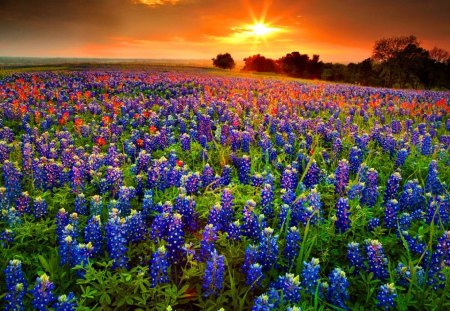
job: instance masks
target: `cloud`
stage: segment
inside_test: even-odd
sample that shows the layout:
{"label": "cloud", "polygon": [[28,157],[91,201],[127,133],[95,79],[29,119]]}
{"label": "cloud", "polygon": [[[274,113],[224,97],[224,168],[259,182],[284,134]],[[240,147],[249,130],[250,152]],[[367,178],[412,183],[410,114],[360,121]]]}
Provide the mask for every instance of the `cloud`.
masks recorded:
{"label": "cloud", "polygon": [[133,0],[134,3],[143,4],[148,6],[152,6],[169,5],[174,5],[182,1],[183,0]]}

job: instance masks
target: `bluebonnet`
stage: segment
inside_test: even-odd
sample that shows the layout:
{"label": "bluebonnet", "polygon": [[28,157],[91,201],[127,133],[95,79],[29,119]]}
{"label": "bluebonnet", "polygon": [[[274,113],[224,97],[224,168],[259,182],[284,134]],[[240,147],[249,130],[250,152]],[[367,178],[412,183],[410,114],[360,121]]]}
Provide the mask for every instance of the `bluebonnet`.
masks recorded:
{"label": "bluebonnet", "polygon": [[397,157],[394,164],[396,168],[397,167],[401,167],[403,166],[405,162],[407,157],[409,154],[408,150],[406,148],[402,148],[397,154]]}
{"label": "bluebonnet", "polygon": [[360,201],[362,205],[366,205],[369,207],[373,207],[375,204],[377,200],[378,196],[378,173],[375,169],[371,168],[370,168],[367,173],[367,178],[365,184],[365,186],[362,192],[362,196]]}
{"label": "bluebonnet", "polygon": [[312,160],[311,164],[304,178],[303,182],[306,188],[311,189],[316,185],[320,182],[319,181],[321,173],[320,169],[317,165],[315,160]]}
{"label": "bluebonnet", "polygon": [[32,299],[32,304],[34,308],[40,311],[46,311],[48,306],[54,302],[55,298],[53,292],[54,288],[54,284],[50,281],[48,276],[45,273],[36,279],[36,284],[32,291],[33,301]]}
{"label": "bluebonnet", "polygon": [[256,206],[256,203],[252,200],[248,200],[245,205],[243,211],[242,225],[241,226],[242,235],[247,237],[253,240],[259,240],[259,239],[261,235],[261,230],[259,225],[257,216],[256,215],[254,210]]}
{"label": "bluebonnet", "polygon": [[347,246],[347,258],[350,264],[350,266],[354,268],[354,274],[357,274],[364,266],[364,258],[359,247],[359,243],[355,242],[350,242]]}
{"label": "bluebonnet", "polygon": [[75,209],[74,209],[77,214],[83,215],[87,215],[88,211],[87,210],[87,205],[86,201],[85,196],[83,193],[79,193],[75,199],[75,204],[74,202]]}
{"label": "bluebonnet", "polygon": [[436,195],[440,195],[444,193],[445,189],[443,185],[439,179],[439,174],[438,170],[437,161],[436,160],[432,160],[429,165],[428,175],[427,178],[425,186],[425,191],[427,192],[431,192],[431,194]]}
{"label": "bluebonnet", "polygon": [[113,259],[113,269],[121,268],[125,268],[128,266],[128,262],[127,251],[128,251],[126,237],[126,233],[124,224],[125,220],[120,218],[118,214],[120,212],[116,209],[112,209],[108,222],[105,227],[105,237],[108,254],[111,259]]}
{"label": "bluebonnet", "polygon": [[418,210],[423,210],[425,203],[425,199],[423,195],[423,191],[422,187],[418,184],[418,180],[414,179],[416,180],[411,180],[407,181],[403,188],[403,190],[399,198],[399,205],[400,211],[407,211],[412,213]]}
{"label": "bluebonnet", "polygon": [[268,219],[272,219],[274,216],[274,212],[273,205],[274,195],[272,186],[269,184],[265,184],[262,190],[261,191],[261,211]]}
{"label": "bluebonnet", "polygon": [[103,203],[101,198],[99,195],[95,195],[91,198],[90,205],[90,215],[93,216],[98,215],[102,215],[102,213]]}
{"label": "bluebonnet", "polygon": [[40,197],[37,197],[35,200],[33,205],[34,209],[34,215],[36,219],[43,217],[47,214],[47,205],[46,200]]}
{"label": "bluebonnet", "polygon": [[6,296],[4,297],[5,303],[5,310],[25,310],[23,303],[27,289],[27,283],[24,274],[22,270],[22,264],[20,260],[15,259],[10,261],[8,265],[4,271],[5,279],[6,291]]}
{"label": "bluebonnet", "polygon": [[384,197],[384,201],[386,204],[389,200],[396,199],[397,195],[400,185],[401,180],[402,180],[401,176],[399,172],[394,172],[389,178],[387,182]]}
{"label": "bluebonnet", "polygon": [[137,243],[145,240],[147,236],[147,227],[142,213],[132,209],[130,215],[126,219],[125,224],[126,236],[128,242]]}
{"label": "bluebonnet", "polygon": [[258,249],[257,260],[263,267],[265,271],[269,270],[270,268],[274,266],[278,258],[278,247],[277,243],[278,239],[278,235],[273,235],[274,229],[268,227],[263,230],[260,243],[259,242]]}
{"label": "bluebonnet", "polygon": [[182,216],[178,213],[174,213],[171,218],[168,225],[167,232],[167,237],[166,237],[168,256],[170,263],[177,263],[181,260],[182,248],[184,244],[184,236]]}
{"label": "bluebonnet", "polygon": [[279,299],[280,299],[278,291],[273,288],[268,291],[270,292],[261,295],[256,298],[253,305],[251,310],[254,311],[271,311],[277,308],[279,303]]}
{"label": "bluebonnet", "polygon": [[388,273],[387,269],[388,265],[388,260],[384,253],[383,247],[381,243],[377,240],[366,240],[366,246],[365,246],[368,262],[368,271],[373,273],[375,278],[380,280],[384,280],[388,277]]}
{"label": "bluebonnet", "polygon": [[301,289],[300,285],[299,276],[295,276],[294,274],[287,273],[284,276],[280,275],[277,280],[273,283],[273,287],[277,290],[279,290],[282,292],[284,301],[290,303],[299,303],[301,296]]}
{"label": "bluebonnet", "polygon": [[101,220],[99,215],[95,215],[97,216],[93,216],[88,220],[84,230],[85,243],[92,243],[93,249],[93,255],[96,256],[101,255],[103,252],[103,245],[104,241],[103,236],[101,225]]}
{"label": "bluebonnet", "polygon": [[349,165],[347,159],[342,159],[344,160],[339,161],[338,166],[335,171],[334,175],[335,179],[335,192],[339,195],[341,196],[345,194],[346,190],[346,186],[348,185],[349,181]]}
{"label": "bluebonnet", "polygon": [[252,289],[256,287],[261,286],[261,283],[264,277],[262,270],[262,266],[259,263],[255,263],[251,265],[246,273],[246,285],[250,286]]}
{"label": "bluebonnet", "polygon": [[228,165],[225,165],[223,168],[221,176],[219,180],[220,184],[223,186],[227,186],[231,183],[231,179],[232,167]]}
{"label": "bluebonnet", "polygon": [[376,228],[381,226],[381,222],[379,218],[377,217],[373,217],[375,218],[370,218],[367,223],[369,232],[373,232],[375,229]]}
{"label": "bluebonnet", "polygon": [[170,266],[166,249],[163,245],[157,249],[157,251],[153,254],[149,264],[149,271],[151,279],[151,288],[155,287],[159,284],[165,284],[169,282],[168,269]]}
{"label": "bluebonnet", "polygon": [[346,306],[346,302],[349,298],[349,294],[348,292],[349,284],[345,272],[340,268],[336,268],[329,274],[329,286],[327,289],[327,298],[328,302],[335,306],[345,310],[350,309]]}
{"label": "bluebonnet", "polygon": [[398,205],[398,201],[394,199],[392,199],[387,202],[385,207],[384,224],[385,228],[390,229],[395,229],[397,228],[398,216],[398,212],[399,208]]}
{"label": "bluebonnet", "polygon": [[297,227],[293,226],[294,227],[289,228],[289,230],[286,237],[286,245],[284,251],[284,256],[286,259],[289,267],[291,267],[293,264],[299,252],[301,244],[301,239],[299,231]]}
{"label": "bluebonnet", "polygon": [[382,285],[381,285],[377,293],[376,300],[377,300],[377,304],[376,305],[380,308],[386,311],[387,311],[395,307],[395,299],[397,296],[394,283],[390,283]]}
{"label": "bluebonnet", "polygon": [[304,264],[302,272],[302,280],[301,284],[306,293],[308,293],[314,296],[316,292],[317,288],[320,284],[320,275],[319,277],[320,268],[319,259],[315,258],[312,258],[310,262],[306,262],[302,263]]}
{"label": "bluebonnet", "polygon": [[350,213],[350,209],[347,198],[339,198],[336,204],[336,216],[335,229],[337,233],[341,233],[346,232],[349,228],[350,230],[351,225],[349,217]]}
{"label": "bluebonnet", "polygon": [[204,230],[202,234],[202,239],[200,243],[200,258],[201,260],[205,260],[209,259],[211,255],[215,248],[214,243],[217,239],[217,228],[211,224],[207,224],[209,225],[206,225]]}
{"label": "bluebonnet", "polygon": [[350,171],[353,173],[357,173],[359,169],[363,159],[363,154],[362,150],[355,146],[350,149],[349,157]]}
{"label": "bluebonnet", "polygon": [[225,267],[225,259],[223,255],[219,255],[215,249],[210,258],[206,263],[206,267],[204,272],[202,288],[204,297],[217,296],[223,288],[224,277]]}
{"label": "bluebonnet", "polygon": [[77,308],[77,300],[74,293],[72,292],[71,292],[67,295],[60,295],[57,300],[57,301],[54,305],[55,311],[75,311]]}
{"label": "bluebonnet", "polygon": [[421,143],[421,154],[424,155],[429,155],[433,152],[432,143],[432,139],[430,134],[428,133],[426,133],[423,137]]}
{"label": "bluebonnet", "polygon": [[237,158],[237,161],[236,165],[238,172],[238,178],[240,183],[245,184],[249,184],[250,182],[250,177],[251,161],[249,156],[244,154],[242,158]]}

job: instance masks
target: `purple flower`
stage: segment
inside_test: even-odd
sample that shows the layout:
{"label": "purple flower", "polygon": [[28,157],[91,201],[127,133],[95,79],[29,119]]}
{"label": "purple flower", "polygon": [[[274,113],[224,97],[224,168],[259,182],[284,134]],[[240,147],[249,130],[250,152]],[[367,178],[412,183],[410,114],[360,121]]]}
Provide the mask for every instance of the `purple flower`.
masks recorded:
{"label": "purple flower", "polygon": [[395,301],[394,301],[397,296],[394,283],[391,283],[387,284],[381,285],[379,289],[376,298],[377,302],[376,306],[386,311],[390,310],[390,309],[395,307]]}
{"label": "purple flower", "polygon": [[53,294],[54,284],[50,281],[48,276],[45,273],[36,279],[36,284],[32,291],[33,298],[32,303],[34,308],[40,311],[46,311],[50,305],[54,302],[55,298]]}
{"label": "purple flower", "polygon": [[335,228],[337,233],[341,233],[345,232],[352,227],[351,226],[351,225],[349,217],[350,213],[350,209],[347,198],[339,198],[336,204],[336,217]]}
{"label": "purple flower", "polygon": [[388,277],[388,273],[387,269],[388,265],[388,260],[384,253],[382,245],[378,240],[366,240],[366,247],[365,247],[368,260],[369,267],[368,271],[373,273],[375,278],[380,280],[384,280]]}
{"label": "purple flower", "polygon": [[387,182],[384,197],[384,199],[385,205],[389,200],[396,199],[397,195],[400,185],[400,183],[402,179],[400,173],[396,172],[389,177],[389,178]]}
{"label": "purple flower", "polygon": [[288,262],[288,266],[291,267],[293,264],[298,255],[300,248],[302,239],[301,239],[299,231],[297,227],[293,226],[293,227],[289,228],[289,230],[286,237],[286,245],[284,251],[284,256]]}
{"label": "purple flower", "polygon": [[165,284],[169,282],[168,269],[170,266],[166,249],[164,246],[160,246],[157,250],[153,255],[149,263],[149,269],[151,280],[151,287],[153,288],[160,284]]}
{"label": "purple flower", "polygon": [[329,286],[327,289],[327,300],[333,305],[342,309],[346,310],[350,309],[346,306],[346,302],[349,298],[349,294],[348,292],[349,284],[345,272],[339,268],[335,268],[329,275]]}
{"label": "purple flower", "polygon": [[225,258],[223,255],[219,255],[215,249],[210,258],[207,262],[205,270],[204,272],[202,288],[203,292],[203,296],[207,297],[212,296],[217,296],[221,291],[223,287],[224,276],[225,268]]}
{"label": "purple flower", "polygon": [[354,268],[354,274],[357,274],[360,270],[360,269],[364,267],[364,259],[359,248],[359,243],[353,242],[352,242],[347,245],[348,250],[347,251],[347,258],[350,263],[350,266]]}
{"label": "purple flower", "polygon": [[281,291],[283,296],[284,301],[290,303],[298,303],[300,300],[300,294],[301,290],[300,285],[299,276],[294,276],[294,274],[286,273],[285,277],[280,275],[273,285],[274,289]]}
{"label": "purple flower", "polygon": [[394,199],[393,200],[389,200],[386,204],[385,209],[385,213],[384,222],[385,228],[389,229],[393,229],[397,228],[398,217],[397,216],[399,208],[398,205],[398,201]]}
{"label": "purple flower", "polygon": [[310,262],[304,262],[303,265],[304,263],[302,274],[302,288],[304,288],[305,292],[310,294],[310,295],[314,296],[316,292],[316,290],[320,283],[320,275],[319,277],[320,268],[319,259],[315,258],[312,258]]}
{"label": "purple flower", "polygon": [[47,205],[46,201],[42,198],[41,197],[37,197],[35,200],[33,205],[34,209],[34,214],[36,219],[43,217],[47,214]]}
{"label": "purple flower", "polygon": [[335,173],[335,192],[341,196],[345,194],[346,190],[346,186],[348,185],[349,181],[349,165],[347,159],[342,159],[344,160],[339,161],[338,167],[336,168]]}

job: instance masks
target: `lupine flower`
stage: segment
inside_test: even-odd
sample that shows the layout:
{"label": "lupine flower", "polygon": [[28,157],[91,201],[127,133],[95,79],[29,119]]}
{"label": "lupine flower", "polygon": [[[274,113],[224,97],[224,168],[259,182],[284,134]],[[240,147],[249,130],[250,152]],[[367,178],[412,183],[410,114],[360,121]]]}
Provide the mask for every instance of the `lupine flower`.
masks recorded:
{"label": "lupine flower", "polygon": [[353,173],[357,173],[359,169],[363,159],[363,154],[362,150],[355,146],[350,149],[349,157],[350,171]]}
{"label": "lupine flower", "polygon": [[394,283],[391,283],[387,284],[381,285],[378,291],[376,298],[378,307],[386,311],[390,310],[390,309],[395,307],[395,301],[394,301],[397,296]]}
{"label": "lupine flower", "polygon": [[348,290],[349,284],[347,280],[345,272],[339,268],[335,268],[329,275],[329,286],[327,289],[327,300],[333,305],[345,310],[350,309],[346,306],[346,302],[349,298]]}
{"label": "lupine flower", "polygon": [[188,134],[184,133],[181,136],[181,146],[183,151],[189,151],[191,147],[191,143],[190,136]]}
{"label": "lupine flower", "polygon": [[40,218],[46,215],[47,213],[47,204],[45,200],[40,197],[37,197],[35,200],[33,205],[34,209],[34,214],[36,219]]}
{"label": "lupine flower", "polygon": [[249,184],[250,182],[250,167],[251,169],[250,157],[246,155],[243,155],[243,157],[239,159],[237,159],[237,163],[238,177],[240,183],[245,184]]}
{"label": "lupine flower", "polygon": [[425,191],[430,192],[434,195],[438,195],[442,194],[446,190],[439,179],[439,174],[436,160],[432,160],[430,163],[429,167],[428,174],[425,186]]}
{"label": "lupine flower", "polygon": [[278,247],[277,243],[278,239],[278,235],[273,236],[273,229],[269,227],[264,229],[262,235],[261,240],[258,246],[258,261],[263,267],[266,271],[273,267],[276,262],[278,258]]}
{"label": "lupine flower", "polygon": [[228,165],[226,165],[223,167],[222,174],[219,181],[221,186],[227,186],[231,183],[231,179],[232,167]]}
{"label": "lupine flower", "polygon": [[303,263],[304,265],[302,273],[302,287],[304,288],[305,292],[310,294],[313,296],[315,295],[317,287],[320,283],[320,278],[319,274],[320,268],[319,259],[315,258],[312,258],[310,262],[305,262]]}
{"label": "lupine flower", "polygon": [[86,201],[85,196],[83,193],[79,193],[75,199],[75,204],[74,202],[75,208],[75,212],[78,214],[83,215],[87,215],[88,211],[87,210],[87,205]]}
{"label": "lupine flower", "polygon": [[401,167],[403,166],[409,153],[407,149],[405,148],[403,148],[398,152],[397,157],[394,164],[396,168]]}
{"label": "lupine flower", "polygon": [[153,214],[154,210],[153,196],[153,192],[151,189],[145,191],[142,206],[142,213],[145,219],[147,219]]}
{"label": "lupine flower", "polygon": [[77,308],[77,300],[73,292],[71,292],[67,295],[60,295],[57,300],[57,301],[54,305],[55,311],[75,311]]}
{"label": "lupine flower", "polygon": [[440,226],[442,223],[444,226],[449,223],[450,211],[450,200],[449,196],[442,195],[440,196],[432,197],[429,202],[429,205],[426,217],[426,222],[431,224],[432,220],[436,225]]}
{"label": "lupine flower", "polygon": [[[396,283],[401,286],[405,288],[407,288],[412,280],[413,278],[410,267],[400,262],[399,261],[397,268],[395,269],[396,275]],[[413,269],[415,270],[415,282],[418,286],[422,286],[424,284],[425,272],[422,267],[416,265]]]}
{"label": "lupine flower", "polygon": [[258,263],[251,264],[246,274],[246,285],[250,286],[252,289],[256,287],[261,286],[261,283],[264,277],[262,270],[262,266]]}
{"label": "lupine flower", "polygon": [[200,188],[200,182],[201,182],[200,178],[200,174],[197,172],[193,173],[190,173],[190,174],[186,176],[185,182],[185,186],[186,192],[188,195],[197,194]]}
{"label": "lupine flower", "polygon": [[255,187],[259,187],[263,184],[264,180],[263,176],[259,173],[256,173],[256,174],[252,176],[252,186]]}
{"label": "lupine flower", "polygon": [[16,200],[16,210],[22,215],[31,213],[30,204],[30,198],[28,192],[24,191]]}
{"label": "lupine flower", "polygon": [[389,200],[396,199],[398,190],[399,190],[401,179],[402,179],[400,173],[396,172],[395,171],[389,178],[387,182],[384,197],[384,199],[385,205]]}
{"label": "lupine flower", "polygon": [[272,187],[270,184],[265,184],[262,190],[261,191],[261,210],[264,215],[269,219],[272,219],[274,216],[273,203],[274,195]]}
{"label": "lupine flower", "polygon": [[313,160],[304,178],[303,182],[306,188],[311,189],[316,185],[319,183],[320,176],[321,172],[315,161],[316,160]]}
{"label": "lupine flower", "polygon": [[175,263],[179,262],[181,258],[182,248],[184,244],[184,235],[182,217],[179,213],[174,213],[169,223],[167,230],[167,237],[166,239],[167,243],[168,257],[170,262]]}
{"label": "lupine flower", "polygon": [[98,195],[94,195],[91,200],[90,205],[90,215],[93,216],[98,215],[102,215],[103,202],[102,201],[101,197]]}
{"label": "lupine flower", "polygon": [[385,228],[389,229],[393,229],[397,228],[398,216],[397,217],[398,211],[398,201],[394,199],[393,200],[389,200],[386,204],[385,209],[385,215],[384,222]]}
{"label": "lupine flower", "polygon": [[251,265],[257,262],[258,258],[258,247],[255,245],[254,245],[251,244],[246,247],[244,257],[244,262],[242,266],[242,269],[244,273],[247,273],[250,268]]}
{"label": "lupine flower", "polygon": [[339,161],[338,167],[336,168],[334,176],[335,176],[335,192],[341,196],[345,194],[346,190],[346,186],[348,185],[349,181],[349,165],[347,159],[342,159],[344,160]]}
{"label": "lupine flower", "polygon": [[11,203],[20,195],[21,191],[21,183],[22,175],[20,171],[17,167],[16,163],[13,163],[6,159],[3,164],[2,169],[3,173],[4,185],[6,189],[6,196]]}
{"label": "lupine flower", "polygon": [[399,199],[399,203],[400,211],[408,211],[412,213],[417,210],[423,210],[425,203],[425,199],[423,195],[423,188],[419,185],[417,180],[409,180],[404,186],[401,194]]}
{"label": "lupine flower", "polygon": [[128,241],[134,243],[138,243],[145,240],[147,236],[147,227],[143,216],[141,212],[137,212],[136,210],[131,210],[130,216],[127,217],[125,222],[126,228],[125,228]]}
{"label": "lupine flower", "polygon": [[207,261],[205,270],[203,278],[203,282],[202,286],[203,294],[206,297],[213,296],[217,296],[223,288],[224,274],[225,270],[224,255],[218,255],[216,249],[212,254],[211,258]]}
{"label": "lupine flower", "polygon": [[272,288],[273,289],[270,289],[268,293],[260,295],[255,299],[254,304],[251,310],[254,311],[271,311],[277,308],[279,303],[279,299],[280,299],[278,291]]}
{"label": "lupine flower", "polygon": [[283,172],[281,178],[281,186],[282,188],[288,190],[286,189],[294,190],[297,188],[298,178],[297,176],[298,174],[297,170],[289,165]]}
{"label": "lupine flower", "polygon": [[36,279],[36,284],[32,291],[33,298],[32,303],[34,308],[40,311],[46,311],[50,305],[54,302],[55,296],[53,295],[54,285],[49,279],[49,278],[45,273]]}
{"label": "lupine flower", "polygon": [[127,252],[128,248],[127,247],[126,234],[124,226],[124,219],[119,218],[117,209],[112,209],[110,217],[105,227],[105,237],[108,254],[111,259],[113,259],[113,269],[122,268],[126,268],[128,264]]}
{"label": "lupine flower", "polygon": [[93,249],[93,255],[96,256],[101,255],[103,252],[103,236],[101,226],[101,220],[99,215],[95,215],[97,216],[92,216],[87,222],[84,232],[85,242],[88,243],[92,243]]}
{"label": "lupine flower", "polygon": [[241,225],[242,235],[247,237],[253,240],[257,240],[260,238],[261,234],[261,230],[258,221],[258,219],[254,211],[256,204],[253,200],[248,200],[245,205],[243,211],[243,219],[242,217],[243,224]]}
{"label": "lupine flower", "polygon": [[299,252],[301,243],[301,239],[299,231],[297,227],[293,226],[289,230],[286,237],[286,246],[284,250],[284,256],[288,262],[288,266],[291,267],[293,264]]}
{"label": "lupine flower", "polygon": [[200,257],[202,260],[206,260],[210,258],[211,255],[215,248],[214,243],[217,239],[217,228],[211,224],[207,224],[209,225],[206,225],[204,230],[202,234],[202,239],[200,243]]}
{"label": "lupine flower", "polygon": [[6,304],[5,306],[5,310],[25,310],[24,307],[23,302],[27,289],[27,283],[24,274],[23,275],[21,260],[10,260],[8,265],[4,271],[5,277],[5,283],[7,292],[4,298]]}
{"label": "lupine flower", "polygon": [[237,221],[230,223],[226,231],[229,239],[237,241],[240,240],[241,228],[241,226],[239,220],[235,220]]}
{"label": "lupine flower", "polygon": [[349,216],[350,212],[349,211],[350,209],[347,198],[339,198],[336,204],[336,219],[335,226],[336,232],[340,232],[342,233],[347,231],[351,226]]}
{"label": "lupine flower", "polygon": [[426,132],[425,136],[423,136],[421,143],[421,154],[424,155],[430,155],[432,152],[432,139],[430,134]]}
{"label": "lupine flower", "polygon": [[362,196],[360,201],[362,205],[366,205],[369,207],[373,207],[375,204],[377,200],[378,196],[378,172],[374,169],[372,168],[368,170],[367,175],[367,179],[365,183],[365,186],[362,192]]}
{"label": "lupine flower", "polygon": [[450,266],[450,231],[447,231],[438,239],[438,243],[434,252],[431,256],[429,264],[428,277],[428,285],[431,285],[434,290],[444,286],[446,280],[445,275],[442,271],[446,266]]}
{"label": "lupine flower", "polygon": [[157,249],[157,251],[153,254],[149,264],[149,269],[151,280],[151,287],[153,288],[160,284],[165,284],[169,282],[168,268],[170,266],[166,249],[163,245]]}
{"label": "lupine flower", "polygon": [[359,243],[353,242],[352,242],[347,245],[348,250],[347,251],[347,258],[350,263],[350,267],[354,267],[354,274],[357,274],[364,265],[363,263],[364,259],[359,248]]}
{"label": "lupine flower", "polygon": [[294,274],[286,273],[285,277],[280,275],[273,285],[274,288],[281,291],[283,296],[283,300],[288,303],[298,303],[300,300],[300,292],[301,290],[300,285],[299,276],[294,276]]}
{"label": "lupine flower", "polygon": [[196,210],[195,211],[196,203],[192,196],[187,196],[181,192],[175,200],[173,207],[174,211],[178,212],[182,216],[184,228],[193,231],[197,230],[198,224],[198,216]]}
{"label": "lupine flower", "polygon": [[368,271],[373,273],[375,278],[382,280],[385,280],[388,276],[387,265],[388,267],[388,260],[384,253],[382,245],[378,240],[366,240],[366,247],[365,247],[367,255],[369,268]]}

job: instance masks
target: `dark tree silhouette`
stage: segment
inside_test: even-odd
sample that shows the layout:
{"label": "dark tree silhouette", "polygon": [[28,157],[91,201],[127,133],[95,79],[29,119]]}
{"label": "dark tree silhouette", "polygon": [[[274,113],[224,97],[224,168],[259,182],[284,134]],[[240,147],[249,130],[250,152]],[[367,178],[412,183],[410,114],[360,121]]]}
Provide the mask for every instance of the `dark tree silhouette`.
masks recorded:
{"label": "dark tree silhouette", "polygon": [[229,53],[225,53],[223,54],[218,54],[215,59],[214,57],[212,60],[214,66],[219,68],[226,69],[232,69],[235,67],[235,63],[232,57]]}
{"label": "dark tree silhouette", "polygon": [[246,71],[268,72],[277,72],[278,70],[276,62],[273,59],[267,58],[259,54],[245,58],[244,60],[245,64],[243,69],[241,70]]}
{"label": "dark tree silhouette", "polygon": [[384,62],[394,58],[398,56],[398,54],[402,52],[408,45],[414,45],[418,46],[420,45],[416,37],[412,35],[408,36],[403,36],[387,38],[383,38],[376,41],[373,50],[372,59],[377,62]]}
{"label": "dark tree silhouette", "polygon": [[443,49],[436,47],[433,48],[433,49],[429,51],[430,57],[433,60],[439,63],[448,63],[450,60],[450,56],[449,52]]}
{"label": "dark tree silhouette", "polygon": [[279,67],[282,72],[288,75],[296,77],[313,78],[319,78],[321,74],[323,63],[319,61],[319,55],[314,55],[311,60],[307,54],[301,54],[298,52],[292,52],[276,61]]}

